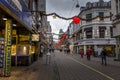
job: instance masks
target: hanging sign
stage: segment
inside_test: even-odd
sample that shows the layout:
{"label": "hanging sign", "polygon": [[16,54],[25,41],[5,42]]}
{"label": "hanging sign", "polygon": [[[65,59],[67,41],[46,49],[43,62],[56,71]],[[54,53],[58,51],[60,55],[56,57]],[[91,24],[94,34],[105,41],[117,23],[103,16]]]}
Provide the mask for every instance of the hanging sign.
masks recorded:
{"label": "hanging sign", "polygon": [[39,41],[39,34],[32,34],[32,41]]}
{"label": "hanging sign", "polygon": [[12,25],[10,24],[12,24],[11,20],[7,20],[6,23],[5,36],[5,54],[4,67],[4,76],[10,76],[11,74],[11,51],[12,37]]}

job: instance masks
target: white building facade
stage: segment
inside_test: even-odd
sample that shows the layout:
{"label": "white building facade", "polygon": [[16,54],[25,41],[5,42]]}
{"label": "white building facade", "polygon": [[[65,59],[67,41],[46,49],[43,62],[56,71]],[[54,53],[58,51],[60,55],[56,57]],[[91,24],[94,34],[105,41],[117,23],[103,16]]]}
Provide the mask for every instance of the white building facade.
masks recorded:
{"label": "white building facade", "polygon": [[114,27],[113,30],[113,35],[116,39],[117,44],[116,45],[116,52],[117,56],[116,57],[119,61],[120,59],[120,0],[111,0],[111,9],[113,16],[112,18]]}
{"label": "white building facade", "polygon": [[[94,2],[92,3],[88,2],[85,7],[81,7],[81,11],[79,15],[82,18],[86,20],[81,20],[81,21],[79,25],[73,26],[77,29],[74,29],[75,38],[74,42],[76,53],[79,53],[80,49],[84,49],[84,54],[86,54],[86,52],[87,48],[91,48],[91,49],[93,53],[93,55],[95,51],[99,51],[100,48],[105,48],[108,53],[109,56],[114,55],[115,55],[115,48],[116,42],[115,38],[112,38],[113,34],[113,31],[112,20],[110,16],[111,15],[111,4],[110,0],[109,2],[105,2],[102,0],[97,1],[99,2]],[[108,16],[110,17],[104,18],[102,17],[105,17]],[[79,30],[78,27],[75,26],[79,26]],[[100,55],[99,53],[98,55]]]}

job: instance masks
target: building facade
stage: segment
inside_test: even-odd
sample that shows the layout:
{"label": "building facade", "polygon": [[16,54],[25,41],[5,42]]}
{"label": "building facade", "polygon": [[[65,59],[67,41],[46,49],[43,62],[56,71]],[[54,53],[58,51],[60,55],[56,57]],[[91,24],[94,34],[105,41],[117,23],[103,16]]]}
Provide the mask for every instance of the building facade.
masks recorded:
{"label": "building facade", "polygon": [[[10,76],[11,70],[11,66],[23,66],[32,64],[38,57],[39,50],[38,45],[39,47],[39,34],[38,36],[39,30],[37,29],[41,29],[42,25],[44,26],[43,22],[42,22],[44,18],[42,18],[43,16],[39,13],[41,12],[45,12],[45,0],[42,0],[42,3],[38,4],[39,3],[35,1],[39,1],[40,3],[40,0],[0,0],[0,46],[3,46],[1,47],[0,48],[0,72],[2,67],[2,74],[5,76]],[[47,19],[43,21],[47,21]],[[34,36],[32,35],[35,34]],[[46,22],[45,24],[47,24]],[[37,38],[36,36],[37,34]],[[2,50],[2,54],[1,52]],[[36,5],[37,4],[39,5]]]}
{"label": "building facade", "polygon": [[[111,17],[110,14],[111,16],[111,4],[110,0],[109,2],[105,2],[102,0],[97,1],[99,2],[92,2],[94,3],[88,2],[85,7],[81,7],[81,11],[79,15],[82,19],[86,19],[85,20],[81,20],[80,24],[75,24],[74,27],[76,29],[72,29],[74,30],[74,37],[73,39],[75,47],[74,46],[75,53],[79,53],[80,51],[80,49],[84,49],[84,54],[86,54],[87,47],[88,48],[90,48],[92,50],[93,54],[97,51],[98,52],[97,55],[100,55],[100,52],[101,48],[105,48],[108,53],[109,56],[114,56],[115,54],[115,49],[116,41],[113,37],[112,39],[113,33],[112,31],[113,29]],[[80,27],[75,27],[78,26]],[[106,17],[107,16],[109,17]]]}
{"label": "building facade", "polygon": [[111,8],[112,6],[111,10],[113,15],[112,19],[113,21],[113,27],[114,25],[113,31],[113,35],[116,39],[117,44],[116,45],[116,51],[117,55],[116,58],[120,60],[120,3],[119,5],[120,1],[120,0],[111,0]]}

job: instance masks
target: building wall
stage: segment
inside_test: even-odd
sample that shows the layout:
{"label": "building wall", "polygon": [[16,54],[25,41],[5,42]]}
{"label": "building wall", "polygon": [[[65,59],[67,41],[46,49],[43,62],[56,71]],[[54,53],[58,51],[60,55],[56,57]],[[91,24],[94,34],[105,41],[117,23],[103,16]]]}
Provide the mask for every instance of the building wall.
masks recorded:
{"label": "building wall", "polygon": [[[116,40],[113,38],[111,38],[111,34],[110,27],[113,27],[112,24],[111,18],[110,17],[108,18],[104,18],[104,20],[99,20],[98,18],[88,21],[82,20],[79,25],[79,27],[75,27],[78,25],[74,25],[75,31],[73,32],[74,34],[79,33],[81,37],[81,39],[76,38],[76,39],[73,40],[73,41],[76,46],[77,43],[77,46],[82,46],[84,50],[84,53],[86,53],[87,47],[91,47],[91,49],[96,49],[94,48],[98,45],[101,45],[102,47],[107,46],[107,47],[108,49],[108,44],[110,49],[110,46],[115,46],[116,44]],[[87,3],[86,7],[83,8],[86,8],[81,11],[79,16],[82,18],[86,19],[86,15],[91,13],[92,14],[92,18],[93,18],[97,16],[99,16],[99,12],[104,12],[104,17],[106,16],[110,16],[110,12],[111,12],[110,6],[109,3],[111,2],[106,3],[105,1],[106,8],[104,5],[104,8],[99,6],[91,8],[88,8],[87,10],[87,6],[89,7]],[[103,28],[105,33],[104,32],[104,37],[102,38],[100,38],[100,33],[101,33],[100,29],[101,27],[105,27]],[[87,38],[86,35],[86,34],[91,35],[93,36],[91,38]],[[88,30],[92,32],[88,33],[87,34],[87,29],[85,28],[89,28],[91,30]],[[76,33],[76,30],[80,30],[78,31]],[[97,2],[98,4],[97,5],[100,3],[98,2]],[[82,32],[79,31],[82,30]],[[74,51],[77,52],[79,51]],[[112,51],[112,48],[111,49]]]}
{"label": "building wall", "polygon": [[113,36],[119,36],[120,34],[120,21],[118,24],[117,23],[113,29]]}
{"label": "building wall", "polygon": [[[119,47],[120,43],[120,3],[119,5],[120,1],[120,0],[111,0],[111,4],[112,8],[111,9],[113,16],[112,18],[114,27],[113,30],[113,34],[115,35],[113,35],[116,39],[117,44],[116,45],[116,59],[120,60],[120,45]],[[117,7],[118,5],[118,9]],[[118,1],[118,2],[117,3],[117,1]]]}
{"label": "building wall", "polygon": [[[120,11],[120,9],[117,13],[116,4],[117,6],[116,0],[111,0],[112,5],[111,3],[112,7],[111,9],[113,16],[112,18],[113,20],[114,25],[113,23],[114,26],[113,31],[113,36],[119,36],[120,34],[120,30],[119,32],[120,28],[120,20],[119,19],[115,19],[117,18],[116,15],[118,15]],[[119,5],[120,7],[120,4]]]}

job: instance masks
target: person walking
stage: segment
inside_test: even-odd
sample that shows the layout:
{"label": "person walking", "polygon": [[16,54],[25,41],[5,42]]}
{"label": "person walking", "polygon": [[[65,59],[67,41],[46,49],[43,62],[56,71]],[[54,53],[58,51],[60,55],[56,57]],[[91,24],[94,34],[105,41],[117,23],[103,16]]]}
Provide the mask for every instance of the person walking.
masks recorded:
{"label": "person walking", "polygon": [[70,54],[73,55],[73,44],[70,44],[69,48],[70,50]]}
{"label": "person walking", "polygon": [[92,52],[90,49],[91,48],[88,48],[86,53],[87,57],[87,60],[91,60],[90,59]]}
{"label": "person walking", "polygon": [[39,57],[43,57],[44,50],[44,46],[42,45],[40,50],[40,54]]}
{"label": "person walking", "polygon": [[80,52],[81,58],[83,58],[84,52],[84,50],[82,48]]}
{"label": "person walking", "polygon": [[105,49],[103,49],[101,53],[102,63],[100,64],[104,65],[102,64],[107,65],[107,63],[106,58],[107,54]]}

